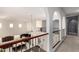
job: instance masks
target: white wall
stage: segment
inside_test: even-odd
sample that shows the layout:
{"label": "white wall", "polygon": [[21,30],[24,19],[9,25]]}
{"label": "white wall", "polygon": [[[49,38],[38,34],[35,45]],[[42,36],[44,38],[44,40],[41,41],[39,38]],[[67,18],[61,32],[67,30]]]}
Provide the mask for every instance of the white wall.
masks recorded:
{"label": "white wall", "polygon": [[79,35],[79,14],[78,16],[78,37]]}
{"label": "white wall", "polygon": [[[12,21],[8,20],[3,21],[5,20],[0,20],[0,23],[2,23],[2,28],[0,30],[0,36],[4,36],[13,35],[21,34],[27,32],[27,27],[25,26],[28,24],[22,21],[16,21],[10,20]],[[13,28],[10,28],[9,25],[11,22],[13,24]],[[22,28],[20,28],[19,29],[18,24],[22,24]]]}
{"label": "white wall", "polygon": [[[57,17],[54,17],[59,19],[59,29],[62,30],[62,26],[61,25],[62,25],[61,21],[62,21],[62,19],[65,15],[62,9],[62,8],[59,8],[59,7],[53,7],[51,8],[49,7],[49,8],[48,7],[46,11],[47,13],[46,13],[47,15],[46,16],[47,16],[47,31],[49,33],[48,40],[47,41],[48,43],[47,44],[48,44],[48,48],[49,48],[48,51],[53,51],[52,44],[53,42],[52,36],[54,35],[52,33],[53,32],[53,27],[54,26],[52,22],[52,20],[54,18],[53,14],[54,14],[54,12],[57,12],[59,15],[57,15]],[[60,40],[62,40],[62,32],[60,31]],[[59,16],[59,17],[58,17]]]}
{"label": "white wall", "polygon": [[[37,20],[33,21],[35,20],[29,21],[23,21],[19,20],[21,21],[17,20],[7,20],[3,21],[5,20],[0,20],[1,25],[2,23],[2,28],[0,28],[0,36],[4,36],[13,35],[17,35],[30,32],[32,31],[36,32],[38,27],[36,27],[36,22],[38,19]],[[13,28],[8,27],[10,26],[8,25],[13,24]],[[19,26],[17,25],[22,24],[22,28],[17,27]],[[42,20],[40,19],[41,24],[42,23]],[[39,23],[39,25],[40,25],[40,24]],[[42,26],[43,25],[41,25],[41,26]]]}
{"label": "white wall", "polygon": [[[0,30],[0,36],[13,35],[24,33],[25,33],[32,30],[35,31],[37,30],[35,30],[36,28],[36,20],[43,20],[45,17],[44,9],[40,7],[0,7],[0,23],[2,23],[2,28]],[[14,25],[14,26],[11,30],[9,27],[9,23],[13,23]],[[22,24],[22,28],[20,28],[19,30],[18,25],[20,22]]]}

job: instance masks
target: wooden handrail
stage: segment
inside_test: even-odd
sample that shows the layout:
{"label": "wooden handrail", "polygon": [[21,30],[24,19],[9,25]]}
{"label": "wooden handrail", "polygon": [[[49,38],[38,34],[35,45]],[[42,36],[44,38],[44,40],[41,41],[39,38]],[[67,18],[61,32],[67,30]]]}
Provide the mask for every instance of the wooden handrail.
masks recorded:
{"label": "wooden handrail", "polygon": [[5,48],[10,47],[14,44],[20,43],[21,42],[28,41],[32,39],[40,37],[46,35],[48,35],[48,33],[44,33],[46,34],[43,34],[36,36],[23,38],[18,40],[14,40],[4,43],[3,42],[0,46],[0,48]]}

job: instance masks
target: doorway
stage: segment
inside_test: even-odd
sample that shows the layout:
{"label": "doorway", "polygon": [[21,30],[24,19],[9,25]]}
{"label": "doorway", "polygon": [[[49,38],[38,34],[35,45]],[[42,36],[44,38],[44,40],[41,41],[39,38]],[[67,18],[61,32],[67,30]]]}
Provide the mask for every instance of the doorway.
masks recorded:
{"label": "doorway", "polygon": [[70,35],[77,35],[78,31],[78,16],[73,16],[71,17],[67,17],[67,34]]}

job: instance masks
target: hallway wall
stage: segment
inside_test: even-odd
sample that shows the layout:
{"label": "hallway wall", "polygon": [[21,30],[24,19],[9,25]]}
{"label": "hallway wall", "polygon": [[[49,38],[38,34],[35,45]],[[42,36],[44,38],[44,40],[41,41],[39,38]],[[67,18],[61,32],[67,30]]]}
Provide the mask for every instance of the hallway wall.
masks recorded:
{"label": "hallway wall", "polygon": [[78,16],[78,37],[79,35],[79,14]]}
{"label": "hallway wall", "polygon": [[[54,12],[56,12],[59,14],[59,18],[57,14],[57,17],[54,18],[59,19],[60,23],[59,24],[59,29],[61,30],[60,33],[60,40],[62,40],[62,36],[64,32],[64,37],[66,34],[66,29],[64,24],[64,26],[62,25],[66,22],[64,21],[64,23],[61,22],[63,18],[63,16],[65,21],[65,14],[63,10],[61,9],[63,8],[55,7],[50,8],[49,6],[48,10],[47,23],[47,31],[49,34],[48,38],[49,46],[49,51],[53,51],[52,45],[53,41],[52,36],[53,36],[52,31],[53,33],[53,25],[52,21],[54,20],[52,20],[54,16],[53,17]],[[64,30],[62,33],[62,29],[65,29]],[[63,27],[64,27],[65,28],[63,28]]]}

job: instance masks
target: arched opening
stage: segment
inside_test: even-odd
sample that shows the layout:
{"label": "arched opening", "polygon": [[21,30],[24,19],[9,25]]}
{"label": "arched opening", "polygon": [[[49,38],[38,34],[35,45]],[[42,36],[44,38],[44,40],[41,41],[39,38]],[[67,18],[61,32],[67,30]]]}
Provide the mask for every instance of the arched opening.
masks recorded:
{"label": "arched opening", "polygon": [[56,10],[53,14],[53,19],[52,17],[53,25],[53,48],[60,42],[61,38],[61,31],[60,33],[61,27],[61,16],[59,12],[57,11]]}

